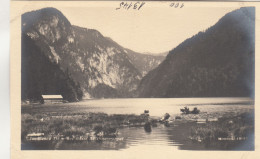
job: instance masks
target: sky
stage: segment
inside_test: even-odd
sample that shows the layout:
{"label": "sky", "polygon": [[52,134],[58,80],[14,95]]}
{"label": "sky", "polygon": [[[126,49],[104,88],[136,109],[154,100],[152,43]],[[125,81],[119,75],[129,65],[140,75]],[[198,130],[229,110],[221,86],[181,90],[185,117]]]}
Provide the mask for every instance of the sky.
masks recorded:
{"label": "sky", "polygon": [[177,46],[186,39],[191,37],[201,31],[203,31],[212,26],[222,17],[227,13],[239,8],[240,6],[224,7],[192,5],[191,3],[184,3],[184,8],[173,8],[169,6],[171,2],[157,3],[147,3],[139,10],[130,9],[128,10],[122,9],[116,10],[115,8],[119,7],[119,2],[102,3],[101,2],[95,3],[83,3],[83,5],[66,5],[59,3],[52,4],[48,3],[37,3],[37,5],[27,5],[23,7],[23,12],[40,9],[46,7],[54,7],[61,11],[70,22],[74,25],[86,28],[95,29],[101,32],[105,36],[111,38],[119,44],[124,47],[140,53],[152,53],[154,54],[168,52]]}

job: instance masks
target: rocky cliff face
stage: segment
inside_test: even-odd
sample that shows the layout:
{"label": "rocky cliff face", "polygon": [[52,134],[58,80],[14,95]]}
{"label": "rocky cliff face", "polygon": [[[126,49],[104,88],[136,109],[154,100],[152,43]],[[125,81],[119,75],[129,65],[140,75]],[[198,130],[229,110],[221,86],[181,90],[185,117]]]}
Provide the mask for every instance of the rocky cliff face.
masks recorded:
{"label": "rocky cliff face", "polygon": [[[59,93],[64,94],[64,91],[56,84],[63,79],[68,78],[73,84],[65,87],[71,87],[72,92],[83,92],[86,97],[131,97],[133,92],[137,87],[141,79],[144,72],[140,67],[134,65],[135,61],[128,52],[133,52],[122,47],[109,38],[104,37],[101,33],[96,30],[78,27],[72,25],[61,12],[53,8],[46,8],[39,10],[26,13],[22,15],[22,89],[23,99],[32,98],[32,94],[37,97],[41,94]],[[81,99],[80,94],[74,93],[74,100]],[[153,67],[149,66],[149,69],[145,68],[145,73]],[[54,85],[53,79],[56,81]]]}
{"label": "rocky cliff face", "polygon": [[139,97],[202,97],[245,96],[254,96],[254,71],[255,41],[255,8],[249,8],[242,8],[227,14],[216,23],[215,25],[204,32],[201,32],[191,38],[186,40],[170,52],[166,58],[158,67],[147,74],[142,80],[139,86],[138,91]]}

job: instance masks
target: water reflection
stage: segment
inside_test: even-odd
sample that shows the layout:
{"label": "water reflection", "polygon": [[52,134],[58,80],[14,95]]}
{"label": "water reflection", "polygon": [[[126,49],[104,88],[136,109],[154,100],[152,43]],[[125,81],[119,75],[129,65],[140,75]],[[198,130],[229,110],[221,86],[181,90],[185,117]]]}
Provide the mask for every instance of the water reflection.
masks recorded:
{"label": "water reflection", "polygon": [[220,143],[216,144],[212,143],[200,143],[192,141],[188,137],[190,134],[189,128],[197,123],[188,122],[182,125],[174,124],[161,124],[156,127],[152,127],[150,124],[146,126],[142,127],[128,127],[119,129],[118,138],[123,138],[123,140],[118,141],[114,140],[102,141],[44,141],[26,142],[22,144],[22,150],[54,150],[52,149],[61,150],[108,150],[137,149],[162,148],[165,150],[228,150],[253,150],[254,140],[253,135],[246,141],[224,141]]}
{"label": "water reflection", "polygon": [[151,124],[150,122],[146,122],[144,126],[144,128],[145,132],[150,133],[151,133],[152,129]]}

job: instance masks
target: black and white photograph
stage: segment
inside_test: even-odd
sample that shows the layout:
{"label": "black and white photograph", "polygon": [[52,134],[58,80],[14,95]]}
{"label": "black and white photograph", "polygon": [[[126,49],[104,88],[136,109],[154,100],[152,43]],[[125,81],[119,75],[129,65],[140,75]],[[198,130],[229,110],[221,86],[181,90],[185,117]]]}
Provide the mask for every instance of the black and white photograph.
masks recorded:
{"label": "black and white photograph", "polygon": [[229,6],[182,2],[112,1],[91,3],[86,1],[83,5],[65,5],[61,3],[45,3],[41,2],[25,5],[19,10],[20,26],[18,34],[20,38],[20,53],[19,64],[21,75],[15,80],[20,80],[20,94],[19,117],[20,151],[59,150],[82,150],[89,151],[93,150],[104,151],[110,150],[130,152],[145,150],[184,151],[255,151],[255,32],[256,10],[255,6],[242,5],[236,2]]}

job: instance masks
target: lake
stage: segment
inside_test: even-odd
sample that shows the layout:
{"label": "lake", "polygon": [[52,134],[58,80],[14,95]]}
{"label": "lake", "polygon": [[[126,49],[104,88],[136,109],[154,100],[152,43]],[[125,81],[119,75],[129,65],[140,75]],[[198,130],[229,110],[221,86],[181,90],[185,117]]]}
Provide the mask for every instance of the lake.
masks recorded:
{"label": "lake", "polygon": [[78,103],[68,104],[78,107],[84,107],[85,111],[98,112],[103,112],[109,114],[139,114],[144,112],[144,110],[149,110],[150,115],[160,117],[166,113],[175,114],[180,114],[180,108],[183,108],[185,106],[189,106],[190,108],[195,107],[199,108],[203,113],[203,111],[207,112],[222,111],[222,110],[226,112],[232,111],[236,111],[236,109],[249,109],[253,107],[248,107],[248,105],[252,105],[253,101],[249,98],[135,98],[131,99],[110,99],[90,100],[86,100]]}
{"label": "lake", "polygon": [[[187,105],[191,110],[196,106],[200,111],[200,115],[194,116],[189,116],[189,118],[202,118],[206,116],[208,118],[218,118],[230,114],[234,115],[245,112],[250,112],[254,111],[254,100],[247,98],[169,98],[133,98],[131,99],[96,99],[86,100],[75,103],[71,103],[46,105],[22,106],[22,114],[30,112],[30,113],[39,112],[57,112],[62,113],[69,112],[82,113],[95,112],[93,113],[102,112],[108,114],[134,114],[139,115],[145,111],[143,110],[148,110],[151,117],[159,119],[166,113],[170,114],[172,119],[181,114],[180,109]],[[37,149],[83,150],[125,150],[162,148],[165,150],[181,150],[179,149],[189,150],[252,150],[254,136],[249,137],[247,141],[220,141],[223,143],[212,146],[206,146],[203,144],[191,141],[188,137],[190,134],[190,127],[200,125],[194,121],[183,124],[176,123],[167,125],[161,124],[155,127],[152,127],[152,132],[146,132],[143,127],[130,127],[120,128],[119,130],[118,138],[123,138],[122,141],[109,140],[100,142],[92,141],[46,141],[24,142],[22,144],[22,149],[26,150]],[[251,143],[251,147],[245,146]],[[185,119],[187,116],[183,116]]]}

